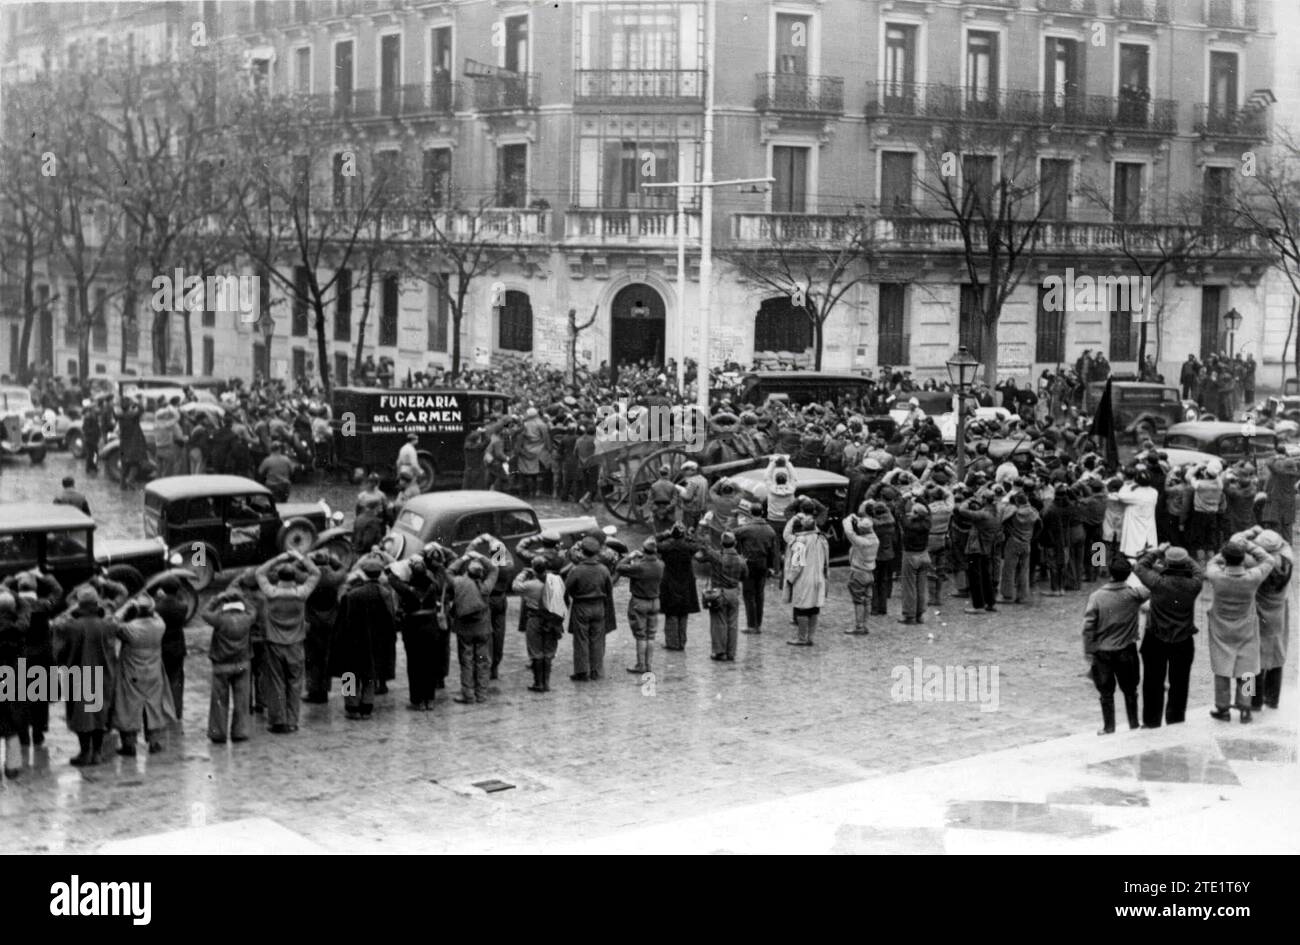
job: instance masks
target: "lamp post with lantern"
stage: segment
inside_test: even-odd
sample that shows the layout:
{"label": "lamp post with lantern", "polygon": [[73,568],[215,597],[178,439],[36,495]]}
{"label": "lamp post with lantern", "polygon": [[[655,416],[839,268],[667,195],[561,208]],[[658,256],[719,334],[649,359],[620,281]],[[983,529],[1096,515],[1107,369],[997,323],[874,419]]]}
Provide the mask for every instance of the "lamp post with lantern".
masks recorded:
{"label": "lamp post with lantern", "polygon": [[980,362],[970,354],[966,346],[962,345],[958,350],[946,363],[950,381],[956,387],[957,393],[957,423],[956,428],[957,482],[964,481],[966,459],[965,454],[965,433],[966,393],[970,388],[981,366]]}
{"label": "lamp post with lantern", "polygon": [[1229,335],[1229,359],[1235,357],[1235,335],[1242,323],[1242,316],[1235,308],[1231,308],[1224,316],[1225,326]]}

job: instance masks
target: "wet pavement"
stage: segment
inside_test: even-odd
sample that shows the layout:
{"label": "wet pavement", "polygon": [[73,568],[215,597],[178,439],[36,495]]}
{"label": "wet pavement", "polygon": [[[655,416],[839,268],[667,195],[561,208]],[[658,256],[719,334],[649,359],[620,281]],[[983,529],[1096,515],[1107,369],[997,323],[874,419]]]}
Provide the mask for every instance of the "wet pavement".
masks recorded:
{"label": "wet pavement", "polygon": [[[56,707],[47,748],[27,755],[28,767],[16,781],[0,783],[0,840],[9,851],[52,852],[164,849],[311,849],[376,852],[543,850],[812,850],[847,852],[956,852],[975,849],[1060,850],[1142,836],[1150,849],[1185,848],[1223,804],[1258,795],[1264,812],[1285,801],[1295,813],[1295,685],[1288,669],[1283,713],[1263,712],[1252,727],[1211,722],[1204,710],[1212,684],[1202,642],[1193,668],[1188,724],[1098,738],[1099,711],[1080,651],[1082,592],[976,618],[961,614],[961,601],[948,598],[918,627],[876,617],[866,638],[842,634],[851,623],[843,570],[835,569],[816,647],[788,648],[788,612],[774,604],[764,634],[742,637],[736,663],[711,662],[705,621],[694,616],[685,653],[656,652],[653,681],[622,672],[634,655],[625,620],[610,638],[604,680],[583,685],[569,682],[571,644],[563,640],[550,695],[529,693],[522,635],[510,630],[501,678],[487,704],[461,707],[441,697],[433,713],[407,712],[401,646],[397,682],[368,722],[347,721],[337,693],[326,706],[304,706],[301,731],[285,737],[257,729],[248,744],[216,746],[203,737],[208,691],[207,628],[189,627],[184,730],[171,733],[165,752],[82,770],[67,766],[76,747]],[[141,498],[76,474],[107,537],[139,537]],[[43,470],[16,463],[0,471],[0,499],[45,502],[72,464],[66,454],[51,454]],[[996,687],[925,690],[919,680],[931,666],[996,669]],[[355,486],[295,488],[294,500],[322,498],[350,512]],[[1280,817],[1267,843],[1300,846],[1293,813]],[[573,505],[538,503],[539,514],[573,514]],[[627,591],[621,584],[616,595],[622,617]],[[507,626],[517,625],[513,599]]]}

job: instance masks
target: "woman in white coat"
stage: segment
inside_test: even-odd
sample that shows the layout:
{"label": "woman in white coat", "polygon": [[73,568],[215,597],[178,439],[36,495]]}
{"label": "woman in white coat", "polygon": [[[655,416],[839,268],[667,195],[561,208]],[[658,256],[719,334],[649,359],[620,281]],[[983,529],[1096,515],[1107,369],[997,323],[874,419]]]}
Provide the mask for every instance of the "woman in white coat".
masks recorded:
{"label": "woman in white coat", "polygon": [[1148,473],[1144,470],[1138,470],[1133,481],[1123,485],[1116,496],[1124,509],[1119,548],[1120,552],[1134,560],[1149,548],[1156,547],[1159,543],[1156,524],[1156,511],[1159,495],[1156,489],[1152,487]]}

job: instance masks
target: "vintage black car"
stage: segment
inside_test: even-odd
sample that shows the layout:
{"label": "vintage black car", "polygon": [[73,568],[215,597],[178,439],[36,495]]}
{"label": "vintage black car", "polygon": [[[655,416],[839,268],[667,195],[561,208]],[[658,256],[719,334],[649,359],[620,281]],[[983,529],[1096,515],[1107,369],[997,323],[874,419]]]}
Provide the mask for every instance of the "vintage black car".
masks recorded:
{"label": "vintage black car", "polygon": [[[739,384],[739,397],[742,404],[757,407],[766,403],[769,399],[781,401],[796,409],[811,403],[839,402],[843,396],[855,400],[867,393],[872,383],[870,378],[847,372],[794,371],[758,371],[742,375]],[[870,432],[892,439],[899,427],[896,419],[887,415],[866,417],[866,425]]]}
{"label": "vintage black car", "polygon": [[35,464],[43,463],[48,447],[41,423],[32,424],[31,419],[33,414],[38,414],[29,391],[22,386],[0,386],[0,458],[25,455]]}
{"label": "vintage black car", "polygon": [[1163,440],[1163,447],[1169,461],[1175,465],[1202,463],[1216,457],[1226,464],[1246,459],[1261,462],[1271,458],[1278,452],[1277,436],[1272,430],[1243,423],[1220,421],[1196,421],[1176,424],[1169,428]]}
{"label": "vintage black car", "polygon": [[[1112,408],[1118,437],[1119,442],[1138,443],[1145,438],[1156,439],[1160,433],[1185,419],[1187,407],[1183,402],[1178,388],[1164,384],[1111,379]],[[1096,413],[1106,388],[1106,382],[1093,382],[1086,387],[1083,408],[1085,414],[1092,415]]]}
{"label": "vintage black car", "polygon": [[377,473],[385,483],[395,479],[397,455],[411,432],[418,436],[419,473],[416,482],[426,491],[441,481],[460,482],[464,469],[464,442],[469,432],[485,423],[494,414],[504,414],[510,400],[500,393],[449,388],[420,389],[338,388],[334,392],[332,410],[336,463],[356,471]]}
{"label": "vintage black car", "polygon": [[221,570],[260,564],[286,550],[309,551],[319,534],[342,520],[342,513],[333,513],[324,501],[313,503],[276,503],[267,487],[253,480],[231,475],[195,475],[166,477],[149,483],[145,490],[144,529],[147,537],[157,538],[195,574],[195,587],[206,589]]}
{"label": "vintage black car", "polygon": [[132,592],[151,588],[168,576],[179,578],[188,602],[191,618],[198,610],[198,597],[194,574],[171,557],[164,542],[158,538],[115,540],[96,539],[94,520],[79,510],[66,505],[6,504],[0,507],[0,578],[38,567],[55,577],[66,592],[98,573],[125,585]]}

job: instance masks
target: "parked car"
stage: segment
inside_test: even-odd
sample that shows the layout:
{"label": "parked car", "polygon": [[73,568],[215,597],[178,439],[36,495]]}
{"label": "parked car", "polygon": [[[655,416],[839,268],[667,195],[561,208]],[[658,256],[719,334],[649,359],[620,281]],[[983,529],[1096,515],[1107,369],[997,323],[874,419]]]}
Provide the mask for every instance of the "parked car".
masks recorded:
{"label": "parked car", "polygon": [[[845,476],[822,469],[809,467],[793,467],[796,496],[810,496],[826,506],[828,510],[826,521],[822,523],[827,531],[832,557],[838,557],[847,553],[849,544],[842,531],[842,521],[847,513],[847,501],[849,480]],[[752,502],[766,502],[767,492],[765,481],[766,468],[755,468],[727,474],[732,482],[736,483],[744,498]]]}
{"label": "parked car", "polygon": [[[1163,440],[1163,449],[1173,465],[1200,463],[1217,457],[1226,464],[1245,459],[1265,460],[1276,454],[1278,447],[1276,434],[1271,430],[1261,427],[1250,428],[1247,424],[1222,421],[1196,421],[1176,424],[1169,428]],[[1254,429],[1252,437],[1245,434],[1248,429]]]}
{"label": "parked car", "polygon": [[417,481],[422,490],[429,490],[440,480],[460,481],[464,470],[464,442],[470,431],[482,425],[495,413],[505,413],[510,399],[501,393],[450,388],[416,389],[358,388],[335,388],[331,409],[336,463],[363,473],[376,472],[386,484],[396,479],[395,460],[409,433],[416,433],[420,468]]}
{"label": "parked car", "polygon": [[[1159,434],[1186,419],[1186,409],[1177,387],[1158,383],[1111,380],[1112,406],[1118,440],[1137,443],[1146,437],[1157,441]],[[1093,382],[1085,390],[1083,413],[1090,415],[1097,411],[1106,387],[1106,382]]]}
{"label": "parked car", "polygon": [[97,539],[95,519],[68,505],[37,505],[29,503],[0,505],[0,578],[38,567],[55,577],[67,592],[96,574],[102,574],[125,585],[132,592],[151,589],[166,577],[179,578],[191,619],[198,610],[198,597],[194,574],[170,555],[164,542],[157,538],[114,540]]}
{"label": "parked car", "polygon": [[331,525],[342,521],[342,512],[332,512],[324,500],[316,503],[276,503],[267,487],[250,479],[227,475],[168,476],[149,483],[145,489],[144,530],[147,537],[159,539],[195,573],[195,587],[206,589],[221,570],[258,565],[286,550],[309,551],[319,535]]}
{"label": "parked car", "polygon": [[[534,509],[524,501],[506,493],[481,490],[453,490],[419,495],[406,502],[383,540],[382,549],[400,559],[418,552],[429,542],[434,540],[461,553],[479,534],[488,533],[500,538],[514,554],[520,541],[548,530],[558,532],[562,544],[569,545],[600,526],[594,517],[587,515],[561,518],[539,519]],[[312,547],[326,549],[350,564],[358,553],[369,549],[354,549],[352,545],[352,526],[339,526],[320,534]],[[607,540],[621,554],[628,550],[616,538]],[[615,533],[612,525],[604,528],[607,535]]]}
{"label": "parked car", "polygon": [[1256,405],[1255,413],[1260,423],[1267,422],[1274,423],[1284,420],[1300,422],[1300,395],[1268,396]]}
{"label": "parked car", "polygon": [[25,455],[35,464],[42,463],[48,450],[41,424],[32,425],[29,421],[31,414],[37,411],[29,390],[23,386],[0,386],[0,459]]}
{"label": "parked car", "polygon": [[81,433],[82,421],[80,408],[61,409],[57,411],[46,411],[36,408],[29,413],[24,429],[24,434],[38,430],[43,434],[47,450],[55,450],[68,449],[76,459],[84,458],[84,440]]}

